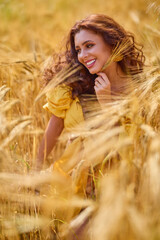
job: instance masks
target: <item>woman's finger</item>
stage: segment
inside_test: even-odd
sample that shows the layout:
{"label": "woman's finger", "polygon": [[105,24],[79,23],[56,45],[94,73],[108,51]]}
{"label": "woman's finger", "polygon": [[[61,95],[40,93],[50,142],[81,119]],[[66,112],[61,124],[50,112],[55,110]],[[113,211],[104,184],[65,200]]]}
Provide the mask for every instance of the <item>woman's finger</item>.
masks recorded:
{"label": "woman's finger", "polygon": [[105,81],[102,77],[98,77],[95,79],[95,83],[98,82],[102,85],[104,85],[105,87],[106,83]]}
{"label": "woman's finger", "polygon": [[102,84],[100,82],[96,81],[95,84],[96,87],[102,87]]}
{"label": "woman's finger", "polygon": [[106,78],[108,78],[106,74],[102,72],[97,73],[98,76],[100,76],[105,79]]}
{"label": "woman's finger", "polygon": [[110,82],[106,74],[101,72],[97,73],[98,77],[102,77],[101,78],[105,83],[110,84]]}
{"label": "woman's finger", "polygon": [[98,90],[98,87],[96,86],[94,86],[95,92],[99,91]]}

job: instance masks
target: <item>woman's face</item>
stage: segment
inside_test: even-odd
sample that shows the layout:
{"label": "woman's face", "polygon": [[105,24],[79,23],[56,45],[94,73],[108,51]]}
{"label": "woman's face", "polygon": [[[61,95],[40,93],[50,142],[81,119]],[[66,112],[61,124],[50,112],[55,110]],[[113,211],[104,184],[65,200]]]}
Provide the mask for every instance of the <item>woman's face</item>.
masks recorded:
{"label": "woman's face", "polygon": [[91,74],[95,74],[99,72],[100,72],[104,65],[107,61],[111,54],[112,50],[110,46],[106,43],[101,35],[97,34],[90,30],[87,30],[83,29],[75,35],[75,48],[77,52],[77,56],[80,63],[81,63],[88,69]]}

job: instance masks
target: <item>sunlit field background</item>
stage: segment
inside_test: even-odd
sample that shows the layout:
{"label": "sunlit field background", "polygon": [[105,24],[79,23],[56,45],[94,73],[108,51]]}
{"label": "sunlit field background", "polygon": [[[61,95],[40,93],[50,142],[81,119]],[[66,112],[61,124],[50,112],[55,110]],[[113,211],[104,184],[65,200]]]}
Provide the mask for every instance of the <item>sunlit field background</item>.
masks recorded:
{"label": "sunlit field background", "polygon": [[[0,239],[5,240],[19,239],[30,240],[56,239],[131,240],[160,240],[160,105],[160,2],[148,0],[114,0],[110,1],[102,0],[17,0],[0,0],[0,148]],[[86,197],[76,193],[71,187],[72,183],[63,176],[50,173],[46,171],[52,162],[54,152],[50,155],[44,165],[44,171],[40,173],[35,173],[34,168],[38,145],[42,137],[50,116],[42,107],[46,101],[44,95],[36,101],[36,98],[43,88],[42,73],[52,54],[63,50],[68,32],[75,22],[92,13],[101,13],[111,16],[129,31],[134,33],[137,41],[143,44],[146,58],[146,67],[143,74],[135,78],[134,91],[124,100],[115,102],[114,106],[109,105],[107,111],[99,112],[99,118],[92,116],[88,123],[91,128],[88,135],[97,140],[87,145],[88,162],[95,187],[94,195]],[[100,159],[100,155],[105,152],[109,153],[103,161],[93,159]],[[98,174],[94,171],[97,161],[100,166]],[[122,122],[121,127],[113,127],[117,121]],[[81,165],[76,170],[76,176],[80,175]],[[116,153],[120,154],[121,160],[116,162]],[[129,123],[125,120],[129,118]]]}

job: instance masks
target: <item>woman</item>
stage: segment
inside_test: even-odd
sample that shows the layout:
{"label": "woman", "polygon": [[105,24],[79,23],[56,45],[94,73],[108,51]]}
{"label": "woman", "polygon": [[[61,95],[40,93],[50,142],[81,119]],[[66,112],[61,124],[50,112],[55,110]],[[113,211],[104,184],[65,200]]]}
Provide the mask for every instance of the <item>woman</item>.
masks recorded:
{"label": "woman", "polygon": [[[125,91],[125,87],[130,83],[132,76],[142,71],[144,63],[144,56],[141,48],[135,43],[133,35],[127,32],[117,23],[111,18],[104,15],[96,14],[88,17],[83,20],[76,23],[70,31],[66,46],[66,51],[65,53],[56,64],[46,71],[46,80],[48,81],[62,68],[68,64],[82,66],[74,75],[80,80],[68,84],[67,81],[53,89],[47,93],[47,99],[48,101],[44,108],[48,110],[53,114],[49,122],[39,149],[37,164],[37,168],[41,168],[43,162],[55,145],[59,137],[64,129],[69,132],[83,122],[86,117],[84,113],[83,105],[85,105],[81,96],[84,94],[90,94],[95,95],[101,108],[104,108],[106,103],[112,101],[112,95],[119,95]],[[59,160],[54,163],[53,169],[64,175],[71,176],[74,171],[78,167],[81,160],[85,158],[83,148],[84,142],[82,138],[78,137],[72,139],[71,142],[62,155]],[[85,192],[87,175],[84,170],[88,167],[88,165],[82,164],[81,170],[77,170],[82,173],[75,179],[74,184],[75,189]],[[65,55],[65,61],[62,60]]]}

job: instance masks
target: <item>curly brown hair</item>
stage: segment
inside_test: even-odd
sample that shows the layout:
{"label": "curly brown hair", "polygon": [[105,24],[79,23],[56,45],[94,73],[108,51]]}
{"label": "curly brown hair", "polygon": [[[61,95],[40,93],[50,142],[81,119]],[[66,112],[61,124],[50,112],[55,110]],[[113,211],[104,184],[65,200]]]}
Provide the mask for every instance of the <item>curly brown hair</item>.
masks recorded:
{"label": "curly brown hair", "polygon": [[[66,50],[64,54],[59,55],[58,61],[50,69],[46,69],[45,73],[45,78],[46,82],[50,81],[56,73],[60,71],[65,65],[69,64],[73,66],[76,64],[81,66],[81,70],[78,70],[75,75],[79,78],[79,81],[74,82],[69,84],[73,89],[73,95],[79,95],[83,93],[94,93],[94,80],[97,75],[93,75],[89,73],[88,69],[86,68],[78,61],[77,52],[75,48],[75,35],[83,29],[92,31],[96,33],[101,35],[106,43],[111,46],[112,50],[116,48],[117,45],[120,45],[121,42],[127,41],[130,43],[129,50],[127,46],[127,50],[123,56],[123,57],[118,63],[125,74],[134,75],[139,73],[143,71],[144,61],[145,61],[145,57],[142,50],[142,45],[136,43],[133,34],[127,31],[115,21],[111,18],[105,15],[101,14],[93,14],[82,20],[77,22],[72,28],[69,33],[68,38],[66,44]],[[50,74],[46,74],[47,72]]]}

